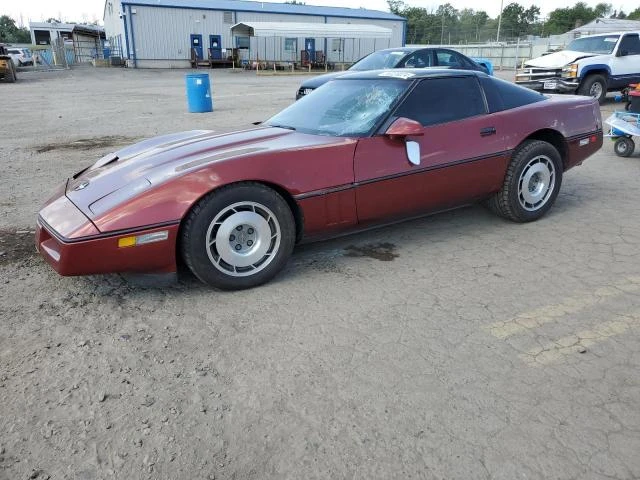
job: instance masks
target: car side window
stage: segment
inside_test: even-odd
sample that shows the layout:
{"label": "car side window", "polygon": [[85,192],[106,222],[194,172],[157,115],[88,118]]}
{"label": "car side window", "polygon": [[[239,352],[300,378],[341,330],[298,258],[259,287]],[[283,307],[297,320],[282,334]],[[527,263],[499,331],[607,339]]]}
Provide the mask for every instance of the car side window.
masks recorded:
{"label": "car side window", "polygon": [[455,52],[448,50],[439,50],[436,52],[437,62],[438,66],[444,66],[454,68],[465,68],[465,63],[463,59],[460,55]]}
{"label": "car side window", "polygon": [[501,111],[505,109],[503,100],[495,84],[490,77],[481,77],[480,81],[484,90],[489,110],[489,113],[493,113]]}
{"label": "car side window", "polygon": [[470,76],[466,77],[453,77],[425,79],[420,82],[397,109],[394,115],[398,117],[406,117],[420,122],[423,126],[427,126],[446,123],[486,113],[486,108],[481,90],[475,77]]}
{"label": "car side window", "polygon": [[638,34],[626,34],[622,39],[619,46],[618,51],[620,52],[624,52],[624,55],[640,55],[640,38]]}
{"label": "car side window", "polygon": [[548,99],[540,93],[512,83],[495,77],[481,77],[480,79],[485,93],[490,113],[511,109]]}
{"label": "car side window", "polygon": [[407,68],[422,68],[429,67],[433,65],[432,55],[432,51],[428,50],[421,50],[411,54],[403,63],[402,67]]}

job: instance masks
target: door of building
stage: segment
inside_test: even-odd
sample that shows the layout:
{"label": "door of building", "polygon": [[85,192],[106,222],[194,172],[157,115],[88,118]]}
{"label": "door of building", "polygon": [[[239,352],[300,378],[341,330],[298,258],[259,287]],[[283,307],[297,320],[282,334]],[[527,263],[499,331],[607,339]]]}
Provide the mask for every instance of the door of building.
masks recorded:
{"label": "door of building", "polygon": [[202,36],[203,35],[197,34],[191,34],[190,37],[190,44],[192,49],[195,50],[197,59],[202,61],[203,57]]}
{"label": "door of building", "polygon": [[305,38],[305,49],[307,53],[307,57],[309,62],[315,62],[315,38]]}
{"label": "door of building", "polygon": [[209,35],[210,43],[209,47],[211,54],[211,59],[216,60],[222,60],[222,56],[221,35]]}

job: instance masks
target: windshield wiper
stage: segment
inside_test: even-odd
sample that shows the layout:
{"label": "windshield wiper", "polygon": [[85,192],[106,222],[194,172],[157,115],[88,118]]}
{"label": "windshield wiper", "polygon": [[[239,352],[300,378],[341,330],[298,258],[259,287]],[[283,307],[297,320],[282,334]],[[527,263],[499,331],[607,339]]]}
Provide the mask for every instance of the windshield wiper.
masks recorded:
{"label": "windshield wiper", "polygon": [[267,124],[272,127],[273,127],[286,129],[294,131],[296,131],[296,128],[292,126],[276,124]]}

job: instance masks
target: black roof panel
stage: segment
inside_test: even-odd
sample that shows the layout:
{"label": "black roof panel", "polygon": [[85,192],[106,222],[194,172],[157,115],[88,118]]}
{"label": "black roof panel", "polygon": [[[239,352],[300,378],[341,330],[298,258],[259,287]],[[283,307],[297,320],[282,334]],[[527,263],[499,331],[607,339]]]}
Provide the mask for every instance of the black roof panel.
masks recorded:
{"label": "black roof panel", "polygon": [[347,72],[334,80],[351,79],[368,79],[391,78],[399,78],[409,80],[418,78],[443,77],[476,76],[476,77],[489,76],[482,72],[470,70],[464,70],[433,67],[426,67],[428,68],[408,69],[403,68],[399,69],[389,69],[353,72]]}

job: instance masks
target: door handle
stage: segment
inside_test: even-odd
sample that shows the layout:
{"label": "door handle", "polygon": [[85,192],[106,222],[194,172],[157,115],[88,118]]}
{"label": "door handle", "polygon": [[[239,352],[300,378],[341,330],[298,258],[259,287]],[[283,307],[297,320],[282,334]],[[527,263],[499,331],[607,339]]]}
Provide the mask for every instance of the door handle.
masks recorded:
{"label": "door handle", "polygon": [[484,137],[484,136],[488,136],[496,134],[496,128],[494,127],[485,127],[480,130],[480,135]]}

